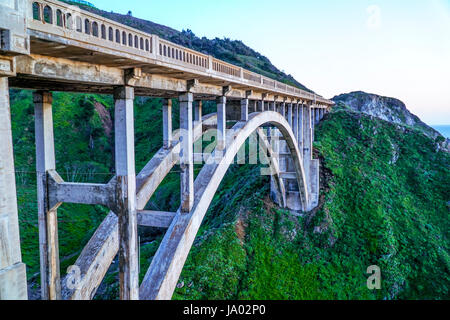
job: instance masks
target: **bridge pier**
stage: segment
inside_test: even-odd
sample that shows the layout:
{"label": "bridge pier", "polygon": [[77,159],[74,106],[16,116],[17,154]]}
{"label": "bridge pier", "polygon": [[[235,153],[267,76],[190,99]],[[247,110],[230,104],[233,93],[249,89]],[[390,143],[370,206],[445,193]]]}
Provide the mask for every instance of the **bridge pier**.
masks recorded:
{"label": "bridge pier", "polygon": [[195,101],[194,112],[194,126],[197,124],[202,122],[203,112],[203,105],[201,100],[197,100]]}
{"label": "bridge pier", "polygon": [[61,300],[60,266],[59,256],[57,211],[58,205],[51,207],[48,200],[48,172],[52,170],[56,170],[52,110],[52,93],[47,91],[38,91],[33,94],[33,98],[35,107],[35,128],[36,150],[37,189],[38,211],[39,234],[41,285],[41,298],[44,300]]}
{"label": "bridge pier", "polygon": [[248,121],[249,111],[249,99],[242,99],[241,102],[241,121]]}
{"label": "bridge pier", "polygon": [[119,239],[119,266],[120,300],[139,300],[139,274],[137,222],[136,199],[136,185],[135,162],[134,137],[134,87],[122,86],[124,87],[118,87],[114,90],[115,108],[115,161],[117,185],[116,186],[116,208],[115,212],[118,217]]}
{"label": "bridge pier", "polygon": [[14,164],[12,138],[8,78],[0,76],[0,179],[0,300],[25,300],[28,298],[27,293],[27,287],[26,268],[22,260],[20,244],[16,190]]}
{"label": "bridge pier", "polygon": [[172,125],[172,100],[170,99],[163,99],[163,146],[166,150],[167,149],[171,148],[172,144],[172,136],[173,132]]}
{"label": "bridge pier", "polygon": [[222,151],[225,149],[226,139],[226,105],[227,99],[225,96],[221,96],[216,99],[217,107],[217,146],[218,150]]}
{"label": "bridge pier", "polygon": [[[180,105],[180,128],[181,132],[180,136],[181,146],[180,156],[181,182],[181,209],[182,213],[187,213],[191,212],[194,202],[194,177],[193,154],[193,124],[192,113],[193,93],[186,93],[179,97]],[[225,105],[220,107],[223,113],[222,123],[225,124]],[[219,120],[219,111],[218,113],[218,122]],[[219,110],[219,104],[218,106],[218,112]]]}

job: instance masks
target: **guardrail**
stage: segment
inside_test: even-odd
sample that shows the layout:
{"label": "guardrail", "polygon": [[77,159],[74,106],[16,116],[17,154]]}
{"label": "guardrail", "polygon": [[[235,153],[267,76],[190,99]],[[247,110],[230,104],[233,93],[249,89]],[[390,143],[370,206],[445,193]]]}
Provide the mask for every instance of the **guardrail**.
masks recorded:
{"label": "guardrail", "polygon": [[304,98],[326,102],[322,97],[236,66],[204,54],[173,43],[169,41],[161,39],[157,36],[143,32],[81,9],[56,0],[29,0],[28,28],[34,30],[71,39],[117,51],[135,55],[145,58],[151,58],[187,68],[221,76],[236,82]]}

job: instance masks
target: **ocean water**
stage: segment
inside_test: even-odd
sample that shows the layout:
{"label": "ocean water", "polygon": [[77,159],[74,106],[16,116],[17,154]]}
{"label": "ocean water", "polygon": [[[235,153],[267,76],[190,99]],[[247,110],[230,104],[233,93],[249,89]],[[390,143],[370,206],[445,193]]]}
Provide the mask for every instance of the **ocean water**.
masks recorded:
{"label": "ocean water", "polygon": [[450,125],[433,125],[435,126],[431,126],[436,130],[439,131],[444,137],[449,138],[450,138]]}

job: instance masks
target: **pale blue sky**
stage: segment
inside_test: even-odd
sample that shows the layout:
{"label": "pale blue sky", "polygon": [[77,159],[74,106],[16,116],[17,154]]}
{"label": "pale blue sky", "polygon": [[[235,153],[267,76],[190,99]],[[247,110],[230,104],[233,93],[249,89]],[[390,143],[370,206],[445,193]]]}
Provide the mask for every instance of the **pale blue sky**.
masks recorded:
{"label": "pale blue sky", "polygon": [[341,93],[359,90],[398,98],[405,102],[408,108],[429,124],[450,124],[450,0],[381,0],[377,1],[355,0],[318,0],[314,1],[298,0],[141,0],[90,0],[99,8],[120,13],[127,13],[130,9],[134,16],[172,27],[177,30],[190,29],[198,36],[228,38],[240,40],[267,57],[279,68],[292,75],[303,84],[328,98]]}

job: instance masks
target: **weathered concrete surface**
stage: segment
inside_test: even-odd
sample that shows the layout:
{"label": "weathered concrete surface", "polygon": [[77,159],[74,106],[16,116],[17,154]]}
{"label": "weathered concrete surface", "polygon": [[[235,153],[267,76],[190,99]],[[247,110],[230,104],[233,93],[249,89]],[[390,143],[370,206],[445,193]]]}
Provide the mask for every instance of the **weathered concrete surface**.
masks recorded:
{"label": "weathered concrete surface", "polygon": [[56,169],[53,128],[52,107],[52,94],[47,91],[38,91],[33,94],[35,109],[35,126],[37,183],[38,207],[39,239],[41,271],[41,296],[43,300],[61,300],[61,294],[60,271],[59,254],[58,233],[57,207],[52,209],[48,201],[47,185],[48,181],[47,172]]}
{"label": "weathered concrete surface", "polygon": [[134,133],[134,89],[131,87],[117,87],[114,95],[115,103],[115,162],[117,183],[116,184],[116,210],[115,212],[118,216],[119,240],[119,268],[120,300],[139,300],[139,272],[138,249],[137,217],[136,204],[136,187],[135,164]]}
{"label": "weathered concrete surface", "polygon": [[28,0],[2,0],[0,3],[0,50],[10,55],[25,54],[29,54],[30,48],[29,38],[27,34],[27,26]]}
{"label": "weathered concrete surface", "polygon": [[25,270],[25,266],[22,262],[20,244],[16,190],[11,127],[11,118],[9,100],[8,79],[0,76],[0,179],[0,300],[22,300],[27,299],[27,286]]}
{"label": "weathered concrete surface", "polygon": [[138,211],[138,225],[143,226],[150,227],[165,228],[169,228],[176,214],[176,213],[172,212],[150,211]]}
{"label": "weathered concrete surface", "polygon": [[71,203],[91,205],[102,205],[111,209],[112,210],[116,210],[115,201],[116,179],[111,180],[108,184],[75,183],[68,183],[63,181],[63,180],[55,170],[50,170],[48,173],[48,185],[47,183],[49,204],[50,209],[56,208],[62,203]]}
{"label": "weathered concrete surface", "polygon": [[193,100],[193,93],[187,93],[179,97],[180,105],[180,143],[181,149],[179,154],[180,156],[180,168],[181,172],[180,176],[181,188],[180,192],[181,196],[181,210],[184,214],[190,212],[192,208],[194,200],[194,171],[193,146],[194,142],[193,131],[193,110],[192,106]]}
{"label": "weathered concrete surface", "polygon": [[308,199],[308,191],[305,181],[305,176],[300,155],[293,132],[286,120],[278,112],[266,112],[250,115],[248,122],[239,122],[228,132],[226,150],[222,157],[217,157],[217,148],[211,157],[217,160],[206,164],[199,174],[195,182],[195,199],[194,206],[190,214],[183,214],[179,211],[163,240],[140,287],[140,299],[151,299],[166,300],[171,298],[182,269],[205,214],[228,168],[241,147],[252,133],[264,124],[269,124],[277,127],[286,140],[295,162],[298,184],[302,187],[299,194],[306,208]]}

